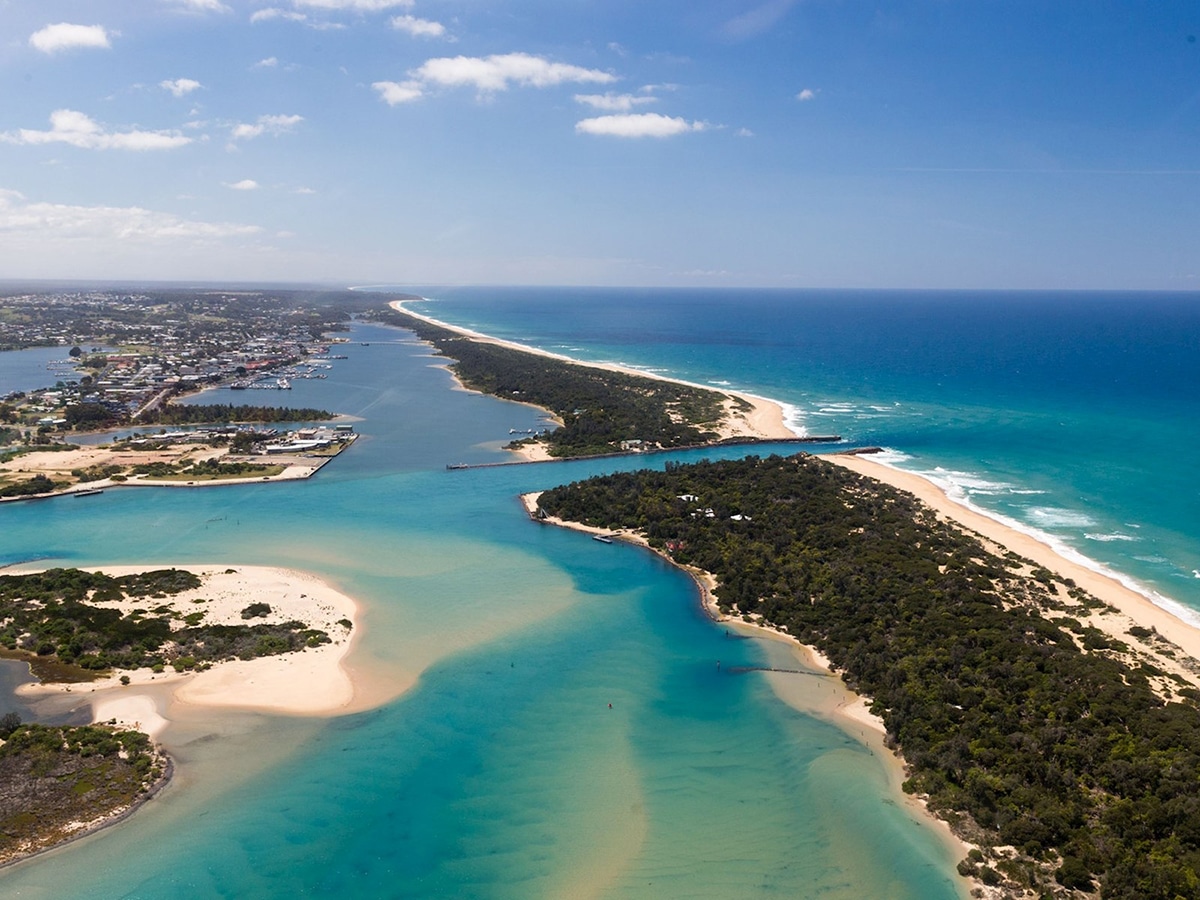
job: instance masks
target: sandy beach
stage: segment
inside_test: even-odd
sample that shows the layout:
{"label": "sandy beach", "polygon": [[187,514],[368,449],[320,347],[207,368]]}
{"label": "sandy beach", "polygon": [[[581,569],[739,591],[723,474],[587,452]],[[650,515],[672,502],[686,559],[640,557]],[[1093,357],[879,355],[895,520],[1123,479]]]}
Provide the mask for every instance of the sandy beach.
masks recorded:
{"label": "sandy beach", "polygon": [[[729,399],[725,403],[725,416],[716,430],[722,439],[747,438],[770,440],[784,440],[805,436],[786,426],[783,407],[774,401],[753,395],[725,390],[706,385],[692,383],[614,364],[586,362],[517,343],[500,339],[475,331],[453,325],[413,311],[398,300],[388,304],[394,309],[419,320],[441,327],[482,343],[487,343],[580,366],[685,385],[726,395]],[[531,443],[514,450],[523,459],[530,461],[543,461],[551,458],[541,443]],[[748,409],[740,408],[748,404]]]}
{"label": "sandy beach", "polygon": [[[1194,661],[1200,661],[1200,630],[1114,578],[1065,557],[1046,544],[1029,535],[954,501],[936,485],[918,475],[893,468],[863,455],[831,454],[823,459],[912,493],[942,516],[984,539],[985,543],[1012,551],[1071,581],[1113,609],[1089,616],[1087,622],[1119,641],[1130,643],[1129,628],[1135,625],[1153,629]],[[1156,653],[1155,664],[1200,686],[1200,673],[1184,660]]]}
{"label": "sandy beach", "polygon": [[[253,602],[266,602],[271,608],[270,616],[253,621],[267,623],[299,620],[328,634],[332,642],[299,652],[219,663],[205,672],[154,672],[148,668],[116,673],[98,681],[79,684],[26,685],[18,690],[30,702],[67,693],[86,699],[92,706],[93,722],[116,720],[158,737],[176,715],[191,707],[236,708],[291,715],[338,715],[370,707],[377,700],[358,690],[342,662],[353,644],[358,611],[354,600],[312,575],[294,570],[255,566],[174,566],[200,575],[203,585],[163,600],[182,615],[203,610],[207,624],[245,624],[240,611]],[[88,570],[122,575],[170,566],[94,566]],[[99,604],[128,611],[147,602],[143,599]],[[121,676],[129,677],[129,685],[121,684]]]}
{"label": "sandy beach", "polygon": [[[1012,551],[1029,561],[1026,570],[1038,565],[1073,583],[1107,605],[1108,609],[1072,611],[1072,615],[1107,634],[1170,675],[1178,675],[1200,688],[1200,630],[1115,579],[1061,555],[1052,547],[1006,524],[953,501],[936,485],[918,475],[897,470],[862,455],[834,454],[823,459],[913,494],[943,518],[978,536],[993,552]],[[779,698],[797,710],[829,721],[863,744],[882,761],[891,786],[907,808],[931,823],[936,833],[952,854],[962,859],[973,847],[957,836],[943,820],[929,812],[923,798],[902,793],[901,786],[906,776],[904,760],[888,747],[883,721],[869,710],[869,700],[849,690],[819,651],[772,627],[722,615],[712,594],[717,585],[711,574],[685,567],[694,579],[707,614],[733,631],[784,644],[790,649],[790,662],[771,664],[787,671],[770,671],[763,674]],[[611,540],[647,546],[645,539],[632,531],[600,529],[549,517],[540,521],[603,536]],[[998,897],[994,890],[973,879],[967,879],[973,896]],[[1165,698],[1179,686],[1168,678],[1150,679]],[[1157,632],[1151,641],[1136,640],[1128,631],[1137,625]],[[524,494],[522,501],[532,517],[536,514],[539,494]]]}

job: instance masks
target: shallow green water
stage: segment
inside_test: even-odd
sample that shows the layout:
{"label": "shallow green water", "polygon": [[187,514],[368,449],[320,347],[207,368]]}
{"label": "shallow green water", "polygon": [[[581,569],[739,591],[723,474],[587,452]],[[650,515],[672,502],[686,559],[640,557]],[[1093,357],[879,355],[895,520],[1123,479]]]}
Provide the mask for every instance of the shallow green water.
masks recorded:
{"label": "shallow green water", "polygon": [[415,689],[379,710],[331,720],[291,720],[245,714],[192,716],[167,735],[181,764],[176,783],[128,822],[42,859],[0,872],[0,894],[21,897],[698,897],[955,897],[954,858],[890,796],[880,760],[835,727],[800,714],[781,702],[761,674],[729,674],[732,666],[763,664],[767,652],[758,641],[732,638],[701,615],[690,580],[645,552],[530,523],[516,495],[600,471],[600,464],[556,464],[449,472],[445,462],[495,460],[509,429],[537,424],[537,411],[456,391],[422,348],[382,329],[363,329],[345,362],[288,404],[320,405],[360,415],[363,440],[309,483],[192,489],[124,489],[82,499],[0,506],[0,563],[44,557],[48,564],[227,562],[302,567],[330,580],[364,604],[358,664],[381,673],[420,672]]}

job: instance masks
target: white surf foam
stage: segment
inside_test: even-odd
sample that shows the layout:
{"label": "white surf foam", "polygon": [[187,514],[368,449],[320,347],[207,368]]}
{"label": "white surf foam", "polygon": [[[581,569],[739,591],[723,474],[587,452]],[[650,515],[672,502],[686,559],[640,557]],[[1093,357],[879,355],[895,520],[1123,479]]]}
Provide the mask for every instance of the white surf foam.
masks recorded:
{"label": "white surf foam", "polygon": [[[941,488],[952,501],[979,514],[990,518],[1014,530],[1027,535],[1051,548],[1055,553],[1067,560],[1114,580],[1192,626],[1200,628],[1200,612],[1182,604],[1127,575],[1086,556],[1057,536],[1008,516],[986,509],[971,501],[965,492],[952,493],[944,488],[930,470],[923,471],[895,464],[899,461],[908,461],[913,459],[897,451],[886,449],[883,453],[875,454],[871,458],[880,463],[925,478]],[[1194,570],[1193,575],[1200,580],[1200,570]],[[1074,516],[1088,518],[1081,513],[1073,512]],[[1058,508],[1042,507],[1047,512]],[[1074,511],[1059,510],[1070,514]]]}

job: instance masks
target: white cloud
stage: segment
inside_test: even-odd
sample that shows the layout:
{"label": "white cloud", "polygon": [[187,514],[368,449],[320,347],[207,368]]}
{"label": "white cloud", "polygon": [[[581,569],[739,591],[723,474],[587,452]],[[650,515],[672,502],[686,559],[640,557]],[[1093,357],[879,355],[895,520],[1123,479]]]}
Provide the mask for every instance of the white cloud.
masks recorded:
{"label": "white cloud", "polygon": [[795,99],[801,102],[807,102],[813,100],[817,95],[818,91],[813,89],[805,88],[796,95]]}
{"label": "white cloud", "polygon": [[738,129],[734,134],[738,137],[746,137],[744,138],[754,137],[754,132],[747,128],[743,127]]}
{"label": "white cloud", "polygon": [[44,27],[30,36],[29,45],[44,53],[51,54],[64,50],[76,48],[111,48],[109,33],[102,25],[81,25],[65,23],[59,23]]}
{"label": "white cloud", "polygon": [[278,136],[292,131],[304,118],[298,115],[262,115],[253,124],[241,123],[233,126],[231,138],[235,140],[245,140],[257,138],[265,134]]}
{"label": "white cloud", "polygon": [[260,227],[239,224],[192,221],[167,213],[157,212],[136,207],[80,206],[46,203],[30,203],[18,192],[0,189],[0,231],[24,242],[43,244],[48,241],[63,240],[75,242],[87,240],[98,241],[156,243],[187,241],[207,241],[249,236],[262,232]]}
{"label": "white cloud", "polygon": [[372,87],[379,92],[383,101],[392,106],[414,101],[422,97],[423,93],[422,85],[418,82],[411,81],[402,83],[386,82],[373,82]]}
{"label": "white cloud", "polygon": [[224,13],[231,12],[231,9],[219,0],[166,0],[164,1],[182,7],[188,10],[198,12],[215,12]]}
{"label": "white cloud", "polygon": [[449,87],[473,86],[482,92],[506,90],[511,84],[535,87],[547,87],[565,83],[611,83],[617,79],[607,72],[554,62],[525,53],[513,53],[485,57],[460,57],[430,59],[410,74],[422,81]]}
{"label": "white cloud", "polygon": [[84,149],[120,149],[137,151],[171,149],[191,143],[192,139],[173,131],[150,131],[106,132],[99,124],[83,113],[62,108],[50,114],[51,129],[46,132],[26,129],[0,134],[0,140],[10,143],[31,145],[55,143],[64,143]]}
{"label": "white cloud", "polygon": [[407,33],[415,37],[439,37],[444,36],[446,29],[440,22],[422,19],[409,15],[403,15],[392,18],[390,23],[393,28]]}
{"label": "white cloud", "polygon": [[325,21],[315,21],[305,13],[293,11],[273,7],[255,11],[250,18],[251,24],[277,19],[300,23],[313,30],[341,30],[347,28],[344,24]]}
{"label": "white cloud", "polygon": [[311,188],[307,187],[299,187],[294,190],[294,193],[302,195],[313,195],[317,194],[317,191]]}
{"label": "white cloud", "polygon": [[290,21],[305,22],[309,19],[305,14],[277,8],[267,8],[255,11],[250,18],[250,22],[254,23],[276,19],[284,19]]}
{"label": "white cloud", "polygon": [[170,80],[165,80],[159,83],[160,87],[168,91],[178,98],[202,87],[201,83],[192,79],[184,78]]}
{"label": "white cloud", "polygon": [[645,95],[639,96],[628,94],[615,94],[610,91],[602,95],[575,95],[575,101],[599,110],[613,112],[628,112],[636,106],[657,102],[657,98]]}
{"label": "white cloud", "polygon": [[259,189],[259,183],[251,179],[244,179],[234,183],[225,183],[225,186],[231,189],[239,191],[253,191]]}
{"label": "white cloud", "polygon": [[409,8],[413,6],[414,0],[293,0],[293,4],[299,8],[313,8],[327,10],[347,10],[359,12],[378,12],[398,7]]}
{"label": "white cloud", "polygon": [[671,137],[680,134],[707,130],[711,126],[703,122],[689,122],[679,117],[670,117],[655,113],[612,115],[586,119],[576,122],[576,131],[581,133],[628,138],[652,137],[659,138]]}
{"label": "white cloud", "polygon": [[278,67],[279,63],[278,59],[275,57],[269,57],[261,60],[253,65],[252,68],[274,68]]}

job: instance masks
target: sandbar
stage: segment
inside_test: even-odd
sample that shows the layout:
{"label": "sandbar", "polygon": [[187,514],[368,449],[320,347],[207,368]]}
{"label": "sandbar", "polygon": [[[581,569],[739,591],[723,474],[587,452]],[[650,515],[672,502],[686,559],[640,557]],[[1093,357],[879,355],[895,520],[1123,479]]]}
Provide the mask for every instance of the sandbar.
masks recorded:
{"label": "sandbar", "polygon": [[[17,690],[32,703],[52,696],[70,693],[91,703],[94,722],[112,721],[137,728],[157,738],[174,716],[192,707],[256,710],[275,714],[325,716],[350,713],[376,705],[380,698],[358,688],[343,663],[353,644],[359,608],[351,598],[315,576],[295,570],[261,566],[185,565],[173,567],[193,572],[204,580],[201,586],[153,603],[170,604],[182,615],[203,610],[205,624],[247,624],[240,612],[252,602],[265,602],[272,608],[269,617],[252,619],[253,624],[299,620],[328,634],[331,642],[292,653],[218,663],[205,672],[154,672],[148,668],[117,672],[96,682],[69,684],[29,684]],[[91,566],[87,569],[118,576],[167,567],[160,565]],[[101,605],[129,610],[147,604],[146,597]]]}

